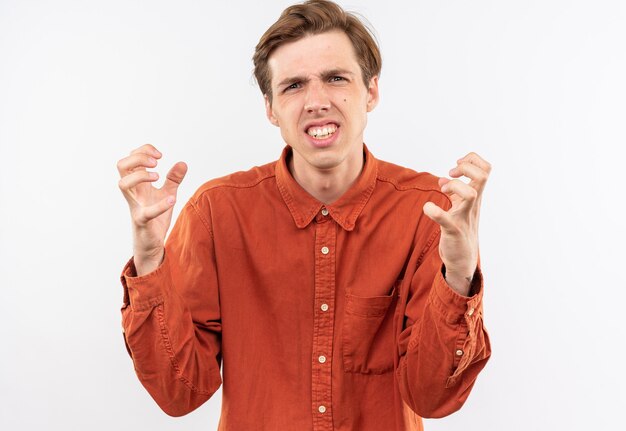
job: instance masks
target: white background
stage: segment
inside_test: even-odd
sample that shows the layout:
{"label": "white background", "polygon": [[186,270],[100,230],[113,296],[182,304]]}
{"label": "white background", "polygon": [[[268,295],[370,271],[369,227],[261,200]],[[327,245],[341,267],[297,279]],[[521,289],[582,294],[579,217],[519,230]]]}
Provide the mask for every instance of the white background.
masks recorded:
{"label": "white background", "polygon": [[[380,106],[371,114],[365,140],[376,157],[444,176],[457,158],[474,149],[495,166],[485,195],[481,227],[482,260],[486,277],[485,318],[493,343],[493,356],[463,410],[450,417],[425,423],[427,430],[622,430],[626,405],[624,367],[624,304],[626,297],[623,169],[626,139],[626,4],[619,0],[404,1],[354,1],[341,4],[366,16],[376,30],[384,56]],[[0,0],[0,429],[5,430],[216,430],[220,405],[219,393],[199,410],[178,420],[163,414],[137,381],[123,344],[120,323],[121,288],[118,276],[131,251],[128,209],[117,187],[116,161],[141,144],[151,142],[165,154],[160,173],[177,160],[185,160],[191,168],[179,194],[182,203],[207,179],[277,159],[283,145],[278,131],[265,120],[261,95],[251,78],[253,49],[260,36],[289,2],[283,1],[36,1]]]}

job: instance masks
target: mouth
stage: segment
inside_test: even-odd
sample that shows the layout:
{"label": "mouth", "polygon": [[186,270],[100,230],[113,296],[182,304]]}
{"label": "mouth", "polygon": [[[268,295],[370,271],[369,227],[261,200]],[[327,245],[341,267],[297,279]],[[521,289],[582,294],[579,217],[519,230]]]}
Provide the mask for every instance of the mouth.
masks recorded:
{"label": "mouth", "polygon": [[329,138],[335,134],[339,126],[334,123],[327,123],[327,124],[311,126],[306,129],[306,133],[311,137],[317,140],[324,140]]}

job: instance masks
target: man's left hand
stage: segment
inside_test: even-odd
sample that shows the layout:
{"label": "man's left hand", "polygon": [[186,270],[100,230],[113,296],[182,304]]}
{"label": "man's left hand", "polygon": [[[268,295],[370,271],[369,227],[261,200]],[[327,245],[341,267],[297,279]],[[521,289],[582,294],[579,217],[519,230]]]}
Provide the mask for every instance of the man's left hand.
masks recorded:
{"label": "man's left hand", "polygon": [[[441,235],[439,247],[439,252],[445,267],[445,279],[449,286],[461,295],[468,296],[470,292],[471,282],[478,263],[478,230],[481,200],[483,191],[491,170],[491,165],[475,153],[470,153],[457,161],[457,166],[450,170],[449,175],[455,179],[439,178],[439,185],[442,192],[449,196],[452,206],[447,212],[431,202],[427,202],[423,208],[424,213],[441,226]],[[460,180],[462,176],[469,178],[471,182],[467,183]]]}

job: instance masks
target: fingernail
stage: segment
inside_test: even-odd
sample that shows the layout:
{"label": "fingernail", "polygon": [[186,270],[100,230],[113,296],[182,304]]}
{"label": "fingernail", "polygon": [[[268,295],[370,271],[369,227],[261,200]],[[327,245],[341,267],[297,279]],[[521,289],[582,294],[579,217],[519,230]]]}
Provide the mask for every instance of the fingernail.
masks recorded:
{"label": "fingernail", "polygon": [[155,159],[151,157],[148,158],[149,163],[153,164],[156,163],[156,159]]}
{"label": "fingernail", "polygon": [[150,178],[155,179],[159,176],[158,175],[156,172],[150,172],[149,174]]}
{"label": "fingernail", "polygon": [[167,203],[170,205],[173,205],[175,201],[175,198],[174,197],[170,197],[167,199]]}

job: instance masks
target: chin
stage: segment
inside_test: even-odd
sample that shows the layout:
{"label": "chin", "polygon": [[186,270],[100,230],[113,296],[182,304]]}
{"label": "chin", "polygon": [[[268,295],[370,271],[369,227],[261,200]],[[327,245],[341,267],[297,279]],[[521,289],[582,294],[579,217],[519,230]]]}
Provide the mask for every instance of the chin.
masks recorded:
{"label": "chin", "polygon": [[315,154],[308,158],[309,164],[321,170],[325,170],[332,169],[340,165],[345,159],[345,157],[340,157],[343,156],[335,151],[327,151],[321,154]]}

